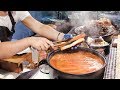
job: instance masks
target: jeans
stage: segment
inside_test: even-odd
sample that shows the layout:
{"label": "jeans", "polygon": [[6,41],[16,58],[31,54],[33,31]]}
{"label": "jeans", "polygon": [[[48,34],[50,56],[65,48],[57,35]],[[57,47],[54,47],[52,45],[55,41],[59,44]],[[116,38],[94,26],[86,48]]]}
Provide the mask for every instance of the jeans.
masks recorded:
{"label": "jeans", "polygon": [[[21,22],[18,22],[15,26],[15,32],[12,37],[11,41],[14,41],[22,39],[30,36],[34,35],[34,32],[32,31],[28,28]],[[30,14],[34,17],[35,17],[35,13],[31,11]]]}

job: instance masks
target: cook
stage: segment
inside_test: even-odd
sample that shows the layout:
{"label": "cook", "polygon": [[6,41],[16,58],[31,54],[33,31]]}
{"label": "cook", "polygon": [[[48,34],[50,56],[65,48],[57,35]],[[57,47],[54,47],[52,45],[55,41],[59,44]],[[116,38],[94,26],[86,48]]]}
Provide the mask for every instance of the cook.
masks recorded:
{"label": "cook", "polygon": [[[51,27],[47,25],[45,25],[33,18],[28,11],[0,11],[0,41],[1,39],[0,48],[1,52],[0,53],[0,59],[6,58],[10,57],[27,48],[31,46],[37,49],[38,50],[46,50],[50,47],[49,46],[53,47],[54,45],[51,40],[55,40],[62,41],[60,40],[71,38],[72,36],[71,34],[67,34],[61,33],[57,31]],[[11,40],[10,42],[12,34],[15,32],[14,27],[17,22],[18,22],[20,21],[26,26],[34,32],[40,35],[42,37],[33,37],[35,36],[25,38],[17,41],[12,42]]]}

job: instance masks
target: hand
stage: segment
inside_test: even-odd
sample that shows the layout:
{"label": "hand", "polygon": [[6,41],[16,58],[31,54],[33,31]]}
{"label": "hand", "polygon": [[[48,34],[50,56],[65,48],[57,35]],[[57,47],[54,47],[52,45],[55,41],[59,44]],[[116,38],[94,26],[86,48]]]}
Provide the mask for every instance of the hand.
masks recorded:
{"label": "hand", "polygon": [[54,45],[53,44],[53,43],[46,38],[40,37],[30,37],[29,41],[31,46],[31,47],[35,48],[40,51],[40,50],[44,50],[42,51],[47,50],[51,45],[52,49]]}

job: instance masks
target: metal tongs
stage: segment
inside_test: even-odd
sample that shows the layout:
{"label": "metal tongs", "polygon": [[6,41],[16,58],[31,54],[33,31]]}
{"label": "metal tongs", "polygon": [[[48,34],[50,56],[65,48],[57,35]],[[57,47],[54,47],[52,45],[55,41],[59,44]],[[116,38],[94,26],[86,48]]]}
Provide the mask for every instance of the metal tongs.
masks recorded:
{"label": "metal tongs", "polygon": [[68,40],[61,41],[53,43],[55,44],[54,48],[55,46],[54,50],[58,49],[62,51],[66,49],[70,48],[77,45],[78,44],[84,41],[85,41],[85,39],[86,35],[84,34],[80,34],[76,36],[75,36],[72,38]]}

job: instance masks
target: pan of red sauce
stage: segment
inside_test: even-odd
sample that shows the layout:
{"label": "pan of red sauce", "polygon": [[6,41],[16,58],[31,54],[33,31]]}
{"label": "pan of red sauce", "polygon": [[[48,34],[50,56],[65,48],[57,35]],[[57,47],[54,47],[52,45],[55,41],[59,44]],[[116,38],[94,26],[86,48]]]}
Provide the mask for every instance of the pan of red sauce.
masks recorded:
{"label": "pan of red sauce", "polygon": [[104,56],[103,56],[99,53],[96,51],[92,49],[86,48],[80,48],[80,47],[76,49],[69,49],[62,51],[58,51],[58,50],[50,52],[47,57],[47,64],[51,67],[50,72],[51,73],[49,73],[51,77],[57,76],[58,77],[62,79],[102,79],[103,77],[106,65],[106,61]]}

